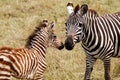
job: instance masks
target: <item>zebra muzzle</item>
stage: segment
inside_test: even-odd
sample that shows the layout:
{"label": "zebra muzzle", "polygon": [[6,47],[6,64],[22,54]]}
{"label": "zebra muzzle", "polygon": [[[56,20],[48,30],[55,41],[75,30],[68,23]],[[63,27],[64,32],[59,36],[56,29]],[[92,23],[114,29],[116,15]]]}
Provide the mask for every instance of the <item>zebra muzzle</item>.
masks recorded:
{"label": "zebra muzzle", "polygon": [[74,47],[73,39],[70,37],[68,37],[65,41],[65,48],[68,50],[72,50]]}

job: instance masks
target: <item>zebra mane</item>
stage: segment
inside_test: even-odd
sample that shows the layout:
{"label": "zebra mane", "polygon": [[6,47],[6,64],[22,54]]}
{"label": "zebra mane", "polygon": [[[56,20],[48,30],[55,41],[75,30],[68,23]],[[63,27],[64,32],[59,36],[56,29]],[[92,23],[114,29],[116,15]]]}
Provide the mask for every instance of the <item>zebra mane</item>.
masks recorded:
{"label": "zebra mane", "polygon": [[[95,17],[98,17],[100,15],[97,13],[98,12],[93,9],[88,9],[87,13],[85,14],[90,14],[88,13],[94,14]],[[78,11],[79,9],[80,11],[80,9],[79,5],[77,5],[74,10],[75,15]]]}
{"label": "zebra mane", "polygon": [[32,43],[31,43],[33,39],[37,34],[36,33],[40,31],[42,31],[40,30],[48,25],[46,24],[42,22],[41,22],[35,29],[28,38],[26,43],[25,47],[30,48],[31,48]]}
{"label": "zebra mane", "polygon": [[98,12],[93,9],[88,9],[88,12],[90,12],[95,15],[98,16],[100,15],[97,13]]}

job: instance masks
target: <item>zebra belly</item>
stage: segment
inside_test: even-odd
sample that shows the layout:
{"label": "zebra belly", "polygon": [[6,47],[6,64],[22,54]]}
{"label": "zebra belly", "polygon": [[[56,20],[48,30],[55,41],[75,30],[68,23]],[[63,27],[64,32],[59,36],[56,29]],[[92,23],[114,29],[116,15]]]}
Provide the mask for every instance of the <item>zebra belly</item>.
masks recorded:
{"label": "zebra belly", "polygon": [[120,58],[120,47],[116,56],[112,56],[112,57],[116,57]]}

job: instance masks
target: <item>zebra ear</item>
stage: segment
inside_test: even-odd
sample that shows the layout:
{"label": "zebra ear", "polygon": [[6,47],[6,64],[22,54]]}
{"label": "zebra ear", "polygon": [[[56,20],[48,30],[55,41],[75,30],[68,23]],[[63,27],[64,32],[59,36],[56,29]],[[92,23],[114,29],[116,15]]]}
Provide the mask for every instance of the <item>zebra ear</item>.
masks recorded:
{"label": "zebra ear", "polygon": [[87,4],[83,4],[82,6],[81,4],[80,13],[81,15],[85,15],[83,14],[87,13],[88,9],[88,5]]}
{"label": "zebra ear", "polygon": [[68,14],[70,15],[73,11],[73,3],[71,2],[70,1],[67,5]]}
{"label": "zebra ear", "polygon": [[80,8],[79,4],[75,7],[74,11],[75,15],[80,9]]}

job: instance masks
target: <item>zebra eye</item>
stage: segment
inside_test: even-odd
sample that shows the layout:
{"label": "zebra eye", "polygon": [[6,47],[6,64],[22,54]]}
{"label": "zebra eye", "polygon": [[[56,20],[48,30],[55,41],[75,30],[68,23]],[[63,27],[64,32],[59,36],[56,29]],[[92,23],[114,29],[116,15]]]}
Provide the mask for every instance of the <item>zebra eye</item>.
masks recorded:
{"label": "zebra eye", "polygon": [[83,26],[82,25],[82,23],[79,23],[79,27]]}

